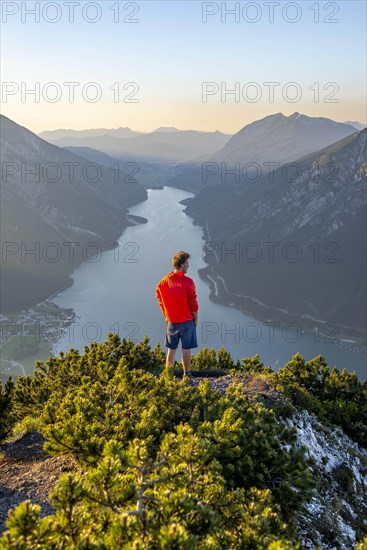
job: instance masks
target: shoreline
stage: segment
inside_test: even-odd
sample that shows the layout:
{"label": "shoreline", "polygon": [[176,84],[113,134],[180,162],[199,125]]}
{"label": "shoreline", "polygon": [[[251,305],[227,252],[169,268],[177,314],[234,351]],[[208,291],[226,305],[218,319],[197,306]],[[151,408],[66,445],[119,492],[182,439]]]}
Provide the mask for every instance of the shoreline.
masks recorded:
{"label": "shoreline", "polygon": [[[19,311],[5,312],[0,314],[0,324],[2,328],[1,333],[0,350],[9,342],[11,338],[19,333],[22,339],[26,338],[27,334],[31,335],[33,330],[27,330],[27,325],[37,325],[42,338],[46,343],[51,356],[56,356],[55,347],[57,343],[67,331],[69,326],[76,320],[77,316],[73,308],[64,308],[59,306],[51,300],[72,286],[74,282],[72,274],[84,262],[80,262],[69,275],[69,284],[63,286],[39,302]],[[127,227],[148,223],[147,218],[126,213],[126,223],[118,239],[120,239]],[[113,250],[118,247],[117,238],[113,247],[106,245],[101,247],[102,252]]]}
{"label": "shoreline", "polygon": [[[337,325],[341,332],[333,337],[326,333],[323,327],[331,324],[323,320],[314,318],[309,315],[296,314],[280,308],[275,308],[264,303],[254,296],[237,295],[226,288],[226,281],[214,271],[217,264],[209,264],[198,271],[199,276],[210,288],[209,299],[214,302],[223,305],[237,308],[243,313],[252,316],[258,321],[264,323],[295,323],[299,324],[300,329],[308,334],[315,335],[315,326],[317,323],[317,330],[319,339],[324,338],[324,342],[343,342],[354,346],[364,352],[367,352],[367,346],[365,337],[362,332],[358,333],[358,329]],[[193,219],[193,224],[201,227],[203,231],[202,241],[212,242],[207,221],[195,213],[188,211],[185,207],[184,212]],[[315,323],[311,328],[310,323]]]}
{"label": "shoreline", "polygon": [[[73,285],[72,273],[82,265],[84,260],[76,264],[70,273],[66,273],[66,275],[69,279],[69,283],[54,291],[52,294],[48,295],[39,302],[31,304],[20,310],[12,311],[0,312],[0,323],[4,317],[7,320],[8,316],[15,317],[17,316],[21,317],[26,312],[38,307],[43,304],[48,303],[56,296]],[[106,244],[100,244],[100,250],[103,252],[116,249],[118,245],[117,240],[120,239],[126,229],[132,226],[148,223],[146,218],[127,213],[125,213],[125,217],[126,222],[119,236],[115,240],[112,246]]]}

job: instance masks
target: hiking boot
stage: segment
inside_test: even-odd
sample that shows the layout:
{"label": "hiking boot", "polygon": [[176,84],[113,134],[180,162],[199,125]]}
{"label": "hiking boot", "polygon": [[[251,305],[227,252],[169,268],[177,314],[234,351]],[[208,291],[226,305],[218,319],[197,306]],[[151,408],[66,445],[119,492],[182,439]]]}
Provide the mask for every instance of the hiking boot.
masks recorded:
{"label": "hiking boot", "polygon": [[182,380],[186,380],[191,381],[193,379],[193,375],[192,375],[191,371],[187,371],[189,372],[183,373]]}

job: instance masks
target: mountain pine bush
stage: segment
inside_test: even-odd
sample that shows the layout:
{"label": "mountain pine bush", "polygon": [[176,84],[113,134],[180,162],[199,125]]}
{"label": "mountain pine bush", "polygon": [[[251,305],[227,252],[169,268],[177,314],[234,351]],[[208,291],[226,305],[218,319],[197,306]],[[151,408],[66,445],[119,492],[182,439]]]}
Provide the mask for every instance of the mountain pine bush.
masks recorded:
{"label": "mountain pine bush", "polygon": [[0,442],[9,435],[11,431],[14,424],[15,420],[13,413],[13,403],[12,396],[14,389],[14,384],[10,378],[4,386],[0,380]]}
{"label": "mountain pine bush", "polygon": [[133,439],[126,445],[111,440],[106,446],[103,455],[96,468],[92,468],[84,475],[63,474],[51,497],[57,513],[53,516],[40,518],[40,507],[25,501],[10,514],[8,522],[9,531],[0,540],[0,549],[121,549],[203,549],[244,548],[287,550],[298,548],[297,544],[291,544],[286,537],[286,525],[282,522],[269,490],[249,489],[229,489],[222,474],[222,468],[205,440],[194,433],[188,424],[177,426],[176,432],[168,434],[163,438],[157,453],[152,454],[145,440]]}
{"label": "mountain pine bush", "polygon": [[277,372],[277,378],[283,385],[285,391],[291,398],[295,404],[317,414],[321,420],[341,427],[347,435],[356,441],[365,448],[367,448],[367,381],[361,382],[355,372],[348,372],[345,368],[340,372],[336,367],[330,369],[321,355],[307,362],[298,352],[286,365]]}
{"label": "mountain pine bush", "polygon": [[[311,471],[312,462],[305,457],[305,449],[295,447],[295,430],[287,428],[275,411],[247,391],[243,381],[233,381],[223,396],[206,381],[194,387],[176,379],[165,365],[165,355],[159,344],[152,350],[147,336],[138,344],[109,333],[106,341],[85,346],[83,355],[74,349],[43,362],[37,361],[34,376],[18,377],[16,384],[0,392],[0,406],[9,418],[8,427],[16,420],[38,417],[41,432],[46,440],[45,449],[53,455],[72,455],[84,469],[84,474],[67,474],[61,477],[52,495],[56,515],[41,517],[40,507],[26,501],[9,513],[8,530],[0,540],[0,549],[162,549],[235,549],[248,548],[277,550],[298,548],[294,516],[316,487]],[[331,420],[337,416],[328,406],[339,402],[357,427],[357,409],[365,400],[365,386],[344,372],[330,371],[321,356],[306,364],[299,353],[276,374],[262,363],[258,355],[235,362],[223,347],[219,352],[205,348],[192,359],[196,369],[222,369],[268,380],[283,387],[295,404],[300,401]],[[357,406],[356,410],[343,402],[353,395]]]}

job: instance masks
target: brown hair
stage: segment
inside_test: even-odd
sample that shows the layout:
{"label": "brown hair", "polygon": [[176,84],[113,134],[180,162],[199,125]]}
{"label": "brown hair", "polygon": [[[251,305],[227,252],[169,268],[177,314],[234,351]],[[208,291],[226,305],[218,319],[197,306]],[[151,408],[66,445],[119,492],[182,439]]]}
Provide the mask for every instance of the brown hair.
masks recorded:
{"label": "brown hair", "polygon": [[180,251],[173,257],[172,262],[174,269],[180,269],[182,265],[186,262],[186,260],[190,258],[190,256],[187,252],[181,251]]}

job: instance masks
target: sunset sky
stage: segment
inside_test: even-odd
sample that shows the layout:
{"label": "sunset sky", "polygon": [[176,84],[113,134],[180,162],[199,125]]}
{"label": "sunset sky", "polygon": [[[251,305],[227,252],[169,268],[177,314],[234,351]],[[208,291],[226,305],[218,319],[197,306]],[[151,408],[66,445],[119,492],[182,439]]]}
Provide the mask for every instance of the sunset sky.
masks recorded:
{"label": "sunset sky", "polygon": [[[2,84],[1,113],[35,132],[60,128],[78,129],[127,126],[138,131],[151,131],[160,126],[174,126],[178,128],[234,133],[248,123],[278,111],[289,115],[296,111],[311,116],[324,116],[338,121],[355,120],[366,123],[366,5],[365,1],[313,2],[212,2],[190,1],[80,2],[2,2],[1,75]],[[22,98],[21,93],[35,88],[37,82],[40,89],[39,97],[28,95]],[[204,103],[202,95],[204,81],[212,92]],[[70,86],[67,82],[75,82],[75,102],[70,101]],[[120,102],[114,102],[113,86],[120,88]],[[27,10],[36,9],[41,17],[38,23]],[[222,5],[229,10],[237,9],[237,15],[220,11]],[[241,94],[220,95],[237,87]],[[101,98],[96,102],[87,102],[93,99],[97,90]],[[273,86],[274,102],[270,97],[271,83],[280,83]],[[74,21],[70,21],[71,3],[74,10]],[[52,102],[57,91],[60,95],[59,101]],[[129,96],[137,102],[126,103]],[[318,89],[319,101],[314,100]]]}

